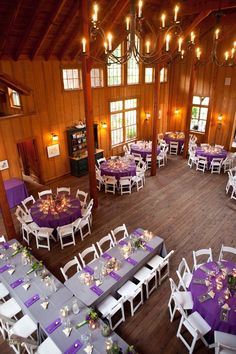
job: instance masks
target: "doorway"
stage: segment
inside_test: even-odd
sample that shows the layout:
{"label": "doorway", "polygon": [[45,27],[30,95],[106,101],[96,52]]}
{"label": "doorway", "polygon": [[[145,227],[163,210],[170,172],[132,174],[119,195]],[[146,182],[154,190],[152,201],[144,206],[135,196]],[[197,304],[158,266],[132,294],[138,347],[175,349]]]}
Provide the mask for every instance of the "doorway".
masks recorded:
{"label": "doorway", "polygon": [[30,182],[33,182],[40,183],[41,180],[39,162],[38,151],[37,146],[36,139],[30,139],[19,143],[17,143],[17,146],[20,162],[23,180]]}

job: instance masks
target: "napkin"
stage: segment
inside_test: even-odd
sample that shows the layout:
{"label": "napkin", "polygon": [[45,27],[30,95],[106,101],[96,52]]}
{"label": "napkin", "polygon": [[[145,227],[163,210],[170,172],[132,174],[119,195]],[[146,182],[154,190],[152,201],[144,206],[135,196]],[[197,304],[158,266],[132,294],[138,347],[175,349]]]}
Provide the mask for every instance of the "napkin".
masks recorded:
{"label": "napkin", "polygon": [[212,290],[208,292],[209,296],[213,299],[215,296],[215,292],[214,294],[213,290]]}
{"label": "napkin", "polygon": [[40,297],[38,294],[35,294],[35,295],[31,297],[31,298],[24,302],[24,304],[27,306],[25,307],[29,307],[31,306],[37,301],[41,298]]}
{"label": "napkin", "polygon": [[147,251],[150,252],[154,251],[154,249],[152,247],[147,244],[144,245],[146,246],[144,246]]}
{"label": "napkin", "polygon": [[103,290],[98,287],[99,286],[93,285],[94,286],[90,287],[90,291],[91,290],[98,296],[102,295],[103,294]]}
{"label": "napkin", "polygon": [[76,340],[72,345],[72,346],[67,349],[64,353],[65,354],[75,354],[79,351],[82,346],[81,342],[78,340]]}
{"label": "napkin", "polygon": [[212,298],[211,297],[208,293],[204,294],[203,294],[198,297],[199,302],[203,303],[204,302]]}
{"label": "napkin", "polygon": [[48,334],[50,334],[54,332],[62,323],[60,318],[57,318],[56,320],[51,323],[51,324],[46,327],[46,330]]}
{"label": "napkin", "polygon": [[41,303],[41,307],[45,310],[48,308],[49,302],[47,301],[45,301]]}
{"label": "napkin", "polygon": [[11,265],[7,264],[5,265],[0,268],[0,273],[2,273],[6,271],[11,268]]}
{"label": "napkin", "polygon": [[8,270],[8,272],[11,276],[15,271],[15,268],[12,268]]}
{"label": "napkin", "polygon": [[22,284],[24,280],[21,278],[17,280],[10,284],[11,288],[13,288],[13,289]]}
{"label": "napkin", "polygon": [[84,350],[87,354],[91,354],[93,350],[93,345],[89,344],[84,348]]}
{"label": "napkin", "polygon": [[65,327],[67,328],[63,329],[63,333],[67,336],[65,337],[69,337],[71,333],[72,329],[72,327]]}
{"label": "napkin", "polygon": [[127,262],[134,266],[137,265],[138,262],[135,260],[129,257],[125,259]]}
{"label": "napkin", "polygon": [[25,283],[22,287],[26,290],[28,290],[31,285],[30,283]]}
{"label": "napkin", "polygon": [[110,276],[117,281],[119,281],[121,278],[121,276],[115,272],[113,271],[112,270],[109,274],[109,276]]}
{"label": "napkin", "polygon": [[224,309],[230,310],[230,308],[228,304],[226,303],[221,307]]}

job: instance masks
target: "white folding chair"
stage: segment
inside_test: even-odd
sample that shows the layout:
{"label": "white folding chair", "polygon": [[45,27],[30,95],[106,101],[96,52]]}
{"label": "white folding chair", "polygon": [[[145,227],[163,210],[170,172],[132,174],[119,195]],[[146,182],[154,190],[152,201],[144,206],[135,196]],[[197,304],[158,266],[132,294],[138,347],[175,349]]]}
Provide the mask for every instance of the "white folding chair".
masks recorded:
{"label": "white folding chair", "polygon": [[132,179],[132,187],[135,186],[136,186],[137,193],[140,189],[142,189],[144,185],[143,184],[143,178],[137,175],[135,176],[133,176]]}
{"label": "white folding chair", "polygon": [[230,170],[226,173],[228,173],[228,180],[226,186],[226,193],[227,195],[231,187],[234,189],[234,177],[232,173],[232,170]]}
{"label": "white folding chair", "polygon": [[[188,316],[185,313],[182,307],[179,305],[178,309],[182,316],[180,322],[177,332],[177,337],[181,340],[188,350],[190,354],[192,354],[194,350],[196,342],[200,339],[204,344],[208,348],[208,344],[204,337],[204,335],[208,333],[211,329],[211,328],[208,323],[204,320],[200,314],[196,311],[192,313]],[[187,330],[192,337],[192,342],[190,343],[186,340],[181,332],[181,331],[184,326],[186,330]]]}
{"label": "white folding chair", "polygon": [[122,224],[124,225],[114,228],[116,229],[111,230],[111,233],[114,240],[115,245],[116,244],[120,241],[128,237],[129,237],[129,235],[125,224]]}
{"label": "white folding chair", "polygon": [[74,224],[72,223],[66,225],[57,227],[57,234],[60,241],[61,247],[61,249],[64,249],[65,246],[74,245],[75,245],[74,227]]}
{"label": "white folding chair", "polygon": [[208,143],[202,143],[201,142],[200,147],[206,147],[206,148],[210,146]]}
{"label": "white folding chair", "polygon": [[192,274],[185,258],[182,258],[181,262],[180,263],[176,272],[179,279],[178,288],[178,290],[182,288],[186,291],[188,288],[192,279]]}
{"label": "white folding chair", "polygon": [[36,230],[34,234],[36,239],[36,243],[37,249],[41,248],[45,248],[49,250],[50,252],[50,239],[54,239],[52,240],[56,242],[56,240],[53,235],[54,228],[45,228],[43,227]]}
{"label": "white folding chair", "polygon": [[[93,245],[87,248],[83,251],[79,253],[79,257],[84,268],[88,263],[89,263],[93,261],[94,259],[99,258],[99,257],[98,253],[94,244],[91,244]],[[89,262],[86,260],[88,255],[89,255]]]}
{"label": "white folding chair", "polygon": [[165,156],[164,152],[165,151],[161,152],[157,155],[157,163],[159,168],[165,166]]}
{"label": "white folding chair", "polygon": [[228,156],[223,160],[222,165],[223,169],[224,167],[224,173],[229,171],[233,166],[233,158],[232,158],[229,156]]}
{"label": "white folding chair", "polygon": [[33,220],[30,214],[26,213],[21,207],[19,204],[16,208],[15,214],[17,218],[18,217],[22,218],[22,219],[25,223],[29,223],[33,222]]}
{"label": "white folding chair", "polygon": [[33,196],[32,195],[26,198],[22,201],[22,205],[24,206],[26,213],[30,214],[28,213],[30,213],[30,209],[31,207],[35,202],[35,200]]}
{"label": "white folding chair", "polygon": [[165,257],[161,257],[160,255],[155,255],[151,260],[147,262],[147,265],[153,269],[156,269],[158,273],[159,285],[161,285],[162,281],[168,277],[169,277],[169,260],[172,255],[173,255],[174,251],[175,250],[171,250]]}
{"label": "white folding chair", "polygon": [[81,206],[82,208],[86,208],[87,204],[88,193],[87,193],[83,191],[78,189],[76,193],[76,199],[77,197],[80,201]]}
{"label": "white folding chair", "polygon": [[[109,234],[100,239],[97,243],[96,241],[97,246],[99,250],[101,256],[104,252],[105,252],[109,250],[113,247],[115,246],[114,240],[113,239],[110,233]],[[105,243],[106,247],[103,247]]]}
{"label": "white folding chair", "polygon": [[212,174],[215,173],[216,173],[220,174],[222,166],[223,160],[223,158],[213,158],[210,165],[210,169]]}
{"label": "white folding chair", "polygon": [[[10,298],[10,299],[0,304],[0,315],[4,316],[8,318],[13,318],[17,320],[16,314],[17,316],[22,310],[14,298]],[[3,337],[5,334],[5,329],[3,326],[2,330]],[[1,327],[1,324],[0,326]],[[1,328],[0,329],[1,331]]]}
{"label": "white folding chair", "polygon": [[198,170],[204,172],[205,172],[205,171],[208,167],[208,163],[207,158],[202,156],[198,156],[198,159],[196,165],[196,171]]}
{"label": "white folding chair", "polygon": [[226,259],[225,258],[225,253],[229,255],[236,255],[236,248],[222,245],[221,248],[221,250],[219,256],[219,261],[224,260],[228,260]]}
{"label": "white folding chair", "polygon": [[[213,260],[212,253],[212,249],[210,248],[206,249],[202,249],[195,251],[193,251],[193,264],[194,262],[193,269],[195,270],[203,264],[207,262],[212,262]],[[198,262],[197,258],[200,257],[201,260],[202,261]],[[204,257],[204,260],[202,256],[208,256],[207,257],[207,259]]]}
{"label": "white folding chair", "polygon": [[119,181],[120,191],[121,195],[126,194],[131,194],[131,185],[132,177],[126,176],[128,177],[120,177]]}
{"label": "white folding chair", "polygon": [[92,212],[94,201],[93,197],[89,202],[87,206],[88,207],[86,207],[81,210],[82,214],[82,216],[85,216],[87,213],[89,216],[90,227],[91,225],[92,227]]}
{"label": "white folding chair", "polygon": [[152,155],[151,154],[147,154],[146,157],[146,163],[147,169],[151,168]]}
{"label": "white folding chair", "polygon": [[117,186],[117,181],[115,176],[104,176],[106,175],[103,176],[105,187],[105,193],[111,193],[115,194],[115,193]]}
{"label": "white folding chair", "polygon": [[[118,326],[118,325],[125,321],[125,317],[123,303],[123,299],[121,298],[117,301],[112,295],[108,295],[105,299],[105,300],[100,303],[97,307],[98,311],[101,313],[103,318],[107,318],[107,321],[108,319],[111,330],[114,331]],[[117,318],[117,313],[120,312],[121,316],[117,322],[113,324],[113,321],[114,317]]]}
{"label": "white folding chair", "polygon": [[178,155],[179,143],[174,141],[170,141],[169,153],[172,155]]}
{"label": "white folding chair", "polygon": [[101,164],[106,161],[106,159],[104,156],[103,158],[97,159],[97,163],[100,168],[100,166]]}
{"label": "white folding chair", "polygon": [[57,194],[65,194],[70,195],[70,187],[57,187]]}
{"label": "white folding chair", "polygon": [[123,149],[125,156],[127,156],[131,153],[130,152],[128,148],[127,145],[123,145]]}
{"label": "white folding chair", "polygon": [[[133,281],[128,280],[121,288],[117,290],[118,294],[121,295],[122,299],[123,299],[123,303],[129,300],[131,312],[131,316],[134,316],[134,314],[139,307],[143,304],[143,289],[142,285],[143,285],[141,282],[137,285],[132,282]],[[140,296],[140,299],[137,303],[137,297]],[[134,302],[135,300],[136,304],[134,304]]]}
{"label": "white folding chair", "polygon": [[140,284],[145,284],[146,294],[147,299],[148,299],[150,295],[157,287],[157,278],[156,269],[150,269],[144,266],[139,271],[135,273],[133,277],[137,280],[138,280]]}
{"label": "white folding chair", "polygon": [[26,351],[26,353],[31,354],[63,354],[63,352],[58,348],[53,340],[49,337],[46,338],[42,343],[38,345],[39,344],[35,341],[30,339],[27,339],[14,335],[11,336],[11,341],[13,341],[16,343],[18,342]]}
{"label": "white folding chair", "polygon": [[105,183],[103,176],[102,177],[100,171],[98,171],[100,172],[96,171],[96,178],[97,188],[100,192],[102,188],[102,187]]}
{"label": "white folding chair", "polygon": [[84,215],[82,218],[79,218],[73,222],[74,229],[74,233],[78,232],[78,231],[80,232],[81,240],[83,241],[85,237],[91,234],[90,219],[90,217],[91,211],[88,210]]}
{"label": "white folding chair", "polygon": [[9,294],[9,291],[8,290],[4,284],[0,282],[0,300],[2,301],[6,301],[5,297],[6,298]]}
{"label": "white folding chair", "polygon": [[231,334],[223,332],[218,331],[214,331],[214,345],[210,345],[210,347],[215,347],[215,354],[235,354],[236,352],[236,335]]}
{"label": "white folding chair", "polygon": [[193,164],[197,165],[198,159],[198,158],[199,157],[195,156],[195,152],[189,151],[188,165],[191,169],[193,165]]}
{"label": "white folding chair", "polygon": [[69,279],[68,275],[66,274],[68,271],[69,270],[73,267],[73,269],[76,265],[76,272],[79,272],[82,268],[77,257],[75,255],[74,258],[70,261],[65,264],[64,267],[60,267],[61,272],[64,277],[65,281]]}
{"label": "white folding chair", "polygon": [[38,196],[41,200],[41,198],[47,196],[48,195],[52,195],[52,191],[50,188],[49,190],[45,190],[40,192],[38,192]]}
{"label": "white folding chair", "polygon": [[0,237],[0,243],[5,243],[6,241],[5,236],[3,235],[1,236]]}
{"label": "white folding chair", "polygon": [[141,159],[142,161],[142,157],[141,154],[137,153],[132,153],[132,155],[134,158],[135,163],[138,164]]}
{"label": "white folding chair", "polygon": [[193,303],[192,296],[190,291],[179,291],[176,284],[175,283],[172,278],[169,278],[171,291],[170,297],[168,302],[168,306],[170,315],[170,321],[172,322],[174,318],[176,312],[179,308],[181,306],[185,311],[190,310],[193,308]]}

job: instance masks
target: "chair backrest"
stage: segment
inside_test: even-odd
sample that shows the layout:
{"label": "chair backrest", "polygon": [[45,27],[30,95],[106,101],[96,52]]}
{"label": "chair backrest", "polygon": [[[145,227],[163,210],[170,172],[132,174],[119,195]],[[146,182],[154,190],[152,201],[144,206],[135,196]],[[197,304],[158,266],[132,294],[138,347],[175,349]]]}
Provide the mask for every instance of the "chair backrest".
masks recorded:
{"label": "chair backrest", "polygon": [[186,272],[187,273],[191,274],[191,272],[187,263],[186,259],[184,258],[183,257],[179,265],[177,270],[176,271],[177,276],[178,276],[181,286],[183,286],[184,290],[186,288],[183,280],[185,276]]}
{"label": "chair backrest", "polygon": [[42,199],[40,198],[47,195],[51,195],[52,194],[52,190],[50,189],[48,190],[46,190],[39,192],[38,193],[39,198]]}
{"label": "chair backrest", "polygon": [[[113,247],[115,246],[114,241],[110,233],[106,236],[105,236],[102,238],[97,242],[96,243],[101,255],[106,251],[107,251]],[[106,243],[108,244],[107,246],[109,247],[104,247],[102,246]]]}
{"label": "chair backrest", "polygon": [[[94,244],[91,244],[93,245],[87,248],[83,251],[79,253],[79,257],[81,261],[83,266],[84,266],[94,260],[94,259],[99,258],[99,257],[98,253]],[[86,256],[88,255],[91,254],[92,256],[92,260],[91,259],[88,263],[85,259]]]}
{"label": "chair backrest", "polygon": [[[113,230],[111,230],[111,233],[114,240],[115,244],[119,241],[129,236],[127,229],[125,224],[122,224],[124,225],[118,227]],[[119,233],[121,236],[120,238],[116,237],[118,236]]]}
{"label": "chair backrest", "polygon": [[89,202],[87,206],[87,210],[91,212],[93,207],[94,201],[93,197]]}
{"label": "chair backrest", "polygon": [[174,141],[170,141],[170,148],[174,147],[172,148],[178,148],[179,143]]}
{"label": "chair backrest", "polygon": [[123,145],[123,150],[125,154],[129,154],[129,150],[127,146],[125,145]]}
{"label": "chair backrest", "polygon": [[101,163],[105,162],[106,160],[106,159],[104,156],[103,158],[97,159],[97,163],[100,168]]}
{"label": "chair backrest", "polygon": [[104,182],[107,183],[112,183],[116,184],[117,182],[117,180],[115,176],[110,176],[104,175],[103,178],[104,178]]}
{"label": "chair backrest", "polygon": [[223,332],[218,331],[214,331],[215,343],[214,342],[215,350],[215,354],[231,354],[236,353],[236,335],[231,334]]}
{"label": "chair backrest", "polygon": [[[213,260],[212,253],[212,249],[210,248],[206,249],[202,249],[195,251],[193,251],[193,257],[194,269],[198,269],[196,268],[203,263],[208,262],[212,262]],[[197,258],[199,258],[200,256],[200,262],[198,262]],[[201,256],[207,256],[207,259],[204,257]]]}
{"label": "chair backrest", "polygon": [[173,255],[174,251],[175,250],[171,250],[163,259],[162,265],[163,264],[169,262],[170,257]]}
{"label": "chair backrest", "polygon": [[78,189],[76,193],[76,199],[77,197],[80,201],[82,207],[86,207],[87,205],[87,201],[88,193],[87,193],[83,191]]}
{"label": "chair backrest", "polygon": [[18,217],[22,218],[24,218],[22,217],[27,215],[27,214],[21,207],[19,204],[16,208],[15,213],[16,217],[20,216]]}
{"label": "chair backrest", "polygon": [[142,160],[142,158],[141,154],[132,152],[132,156],[133,155],[135,160],[137,161]]}
{"label": "chair backrest", "polygon": [[215,163],[222,163],[223,162],[223,158],[213,158],[211,162],[212,164]]}
{"label": "chair backrest", "polygon": [[152,156],[151,154],[147,154],[146,157],[146,162],[151,162]]}
{"label": "chair backrest", "polygon": [[0,243],[2,243],[6,242],[5,236],[3,235],[1,235],[0,238]]}
{"label": "chair backrest", "polygon": [[128,183],[126,184],[130,184],[132,179],[132,177],[130,176],[121,176],[119,180],[121,183],[123,181],[124,183],[124,181]]}
{"label": "chair backrest", "polygon": [[171,295],[175,294],[173,293],[175,292],[179,292],[178,288],[176,284],[172,278],[169,278],[171,291]]}
{"label": "chair backrest", "polygon": [[225,260],[224,252],[225,253],[227,253],[232,255],[232,254],[236,255],[236,248],[228,246],[226,246],[222,245],[221,250],[219,256],[219,260]]}
{"label": "chair backrest", "polygon": [[66,274],[68,270],[75,266],[76,266],[76,272],[79,272],[82,268],[77,257],[75,255],[74,258],[70,261],[65,264],[64,267],[62,267],[60,268],[61,272],[65,279],[65,280],[69,280],[67,279],[69,278],[67,274]]}
{"label": "chair backrest", "polygon": [[22,201],[22,205],[23,205],[27,213],[29,213],[29,210],[32,205],[33,204],[35,203],[35,199],[31,194],[30,196],[26,198]]}
{"label": "chair backrest", "polygon": [[209,147],[209,144],[207,143],[201,143],[200,146],[203,147]]}
{"label": "chair backrest", "polygon": [[198,162],[201,163],[207,163],[207,157],[202,156],[198,156]]}
{"label": "chair backrest", "polygon": [[57,194],[61,193],[65,193],[69,195],[70,195],[70,187],[57,187]]}

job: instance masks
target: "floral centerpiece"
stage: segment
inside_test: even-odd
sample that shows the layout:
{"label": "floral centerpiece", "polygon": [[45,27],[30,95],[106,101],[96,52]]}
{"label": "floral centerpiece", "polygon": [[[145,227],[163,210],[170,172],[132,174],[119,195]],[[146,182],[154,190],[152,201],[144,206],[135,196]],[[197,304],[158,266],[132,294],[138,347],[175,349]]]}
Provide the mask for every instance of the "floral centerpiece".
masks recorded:
{"label": "floral centerpiece", "polygon": [[91,308],[89,312],[86,316],[86,318],[85,318],[90,328],[93,329],[97,328],[99,325],[99,321],[98,323],[99,318],[97,312],[93,309]]}
{"label": "floral centerpiece", "polygon": [[135,349],[133,345],[129,345],[126,350],[125,354],[138,354],[138,353]]}
{"label": "floral centerpiece", "polygon": [[102,269],[102,275],[105,276],[111,272],[115,270],[116,271],[120,269],[121,265],[120,261],[118,260],[114,257],[112,257],[112,258],[106,261]]}
{"label": "floral centerpiece", "polygon": [[145,241],[141,238],[136,238],[136,237],[132,239],[132,243],[134,248],[136,249],[140,248],[144,249]]}
{"label": "floral centerpiece", "polygon": [[30,248],[23,246],[19,243],[15,242],[16,243],[12,244],[12,249],[15,251],[12,253],[12,257],[13,257],[19,253],[23,253],[21,254],[26,258],[31,258],[31,252],[30,254],[31,249],[32,248]]}
{"label": "floral centerpiece", "polygon": [[91,286],[89,285],[93,284],[94,280],[94,276],[87,272],[84,272],[80,274],[80,279],[82,283],[88,286]]}
{"label": "floral centerpiece", "polygon": [[106,351],[107,354],[122,354],[123,352],[121,348],[120,347],[117,342],[113,342],[110,347],[107,348]]}
{"label": "floral centerpiece", "polygon": [[229,290],[233,290],[236,291],[236,269],[233,269],[232,273],[228,274],[227,277],[227,281]]}
{"label": "floral centerpiece", "polygon": [[39,209],[42,213],[46,215],[46,214],[51,213],[52,215],[56,215],[59,213],[67,211],[71,206],[70,198],[68,196],[61,194],[62,195],[52,196],[47,196],[47,198],[46,199],[42,199],[39,205]]}
{"label": "floral centerpiece", "polygon": [[27,274],[29,274],[33,272],[37,272],[37,271],[42,269],[43,267],[43,262],[41,261],[35,261],[32,265],[30,269],[30,270],[27,271]]}
{"label": "floral centerpiece", "polygon": [[131,243],[129,240],[129,242],[120,247],[120,251],[122,255],[125,259],[128,258],[133,251],[133,248]]}
{"label": "floral centerpiece", "polygon": [[142,238],[146,241],[150,241],[154,236],[154,235],[151,231],[145,230],[143,232]]}

